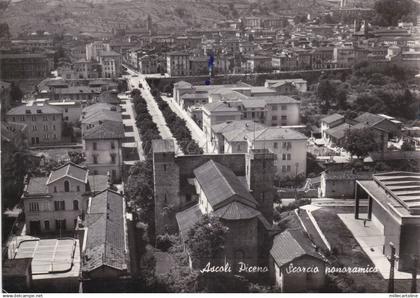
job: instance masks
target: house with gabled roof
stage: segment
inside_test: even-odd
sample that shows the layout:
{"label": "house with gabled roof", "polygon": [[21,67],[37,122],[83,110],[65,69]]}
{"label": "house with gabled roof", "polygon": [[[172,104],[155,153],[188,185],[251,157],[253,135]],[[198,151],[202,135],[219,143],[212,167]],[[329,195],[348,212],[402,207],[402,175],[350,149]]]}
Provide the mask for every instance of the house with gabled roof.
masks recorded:
{"label": "house with gabled roof", "polygon": [[315,245],[311,241],[302,229],[286,229],[288,230],[274,236],[273,243],[270,253],[270,269],[271,277],[275,286],[279,287],[282,292],[314,292],[322,289],[326,281],[326,272],[325,274],[326,261],[317,250]]}
{"label": "house with gabled roof", "polygon": [[88,178],[88,169],[70,162],[53,170],[48,177],[36,177],[26,178],[24,190],[22,197],[24,208],[26,229],[27,234],[34,235],[44,233],[57,234],[66,233],[74,230],[78,217],[83,216],[87,208],[87,197],[90,192],[90,188]]}

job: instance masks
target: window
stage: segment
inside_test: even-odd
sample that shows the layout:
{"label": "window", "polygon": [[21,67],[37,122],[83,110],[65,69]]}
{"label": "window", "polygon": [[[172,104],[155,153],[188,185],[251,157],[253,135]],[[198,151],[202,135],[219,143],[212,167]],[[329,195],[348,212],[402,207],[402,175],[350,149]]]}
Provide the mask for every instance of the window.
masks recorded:
{"label": "window", "polygon": [[287,172],[290,172],[291,170],[291,166],[289,165],[287,165]]}
{"label": "window", "polygon": [[282,105],[281,108],[281,110],[287,110],[287,105]]}
{"label": "window", "polygon": [[55,115],[53,115],[52,118],[53,121],[55,121]]}
{"label": "window", "polygon": [[73,210],[79,210],[79,201],[77,200],[73,200]]}
{"label": "window", "polygon": [[241,150],[241,146],[239,143],[237,146],[237,151],[240,152]]}
{"label": "window", "polygon": [[277,105],[273,105],[272,108],[273,111],[277,111],[278,108]]}
{"label": "window", "polygon": [[54,193],[57,193],[57,188],[58,187],[54,186]]}
{"label": "window", "polygon": [[165,163],[163,166],[163,169],[166,173],[167,169],[167,165]]}
{"label": "window", "polygon": [[285,153],[283,153],[282,156],[282,160],[286,160],[287,157]]}
{"label": "window", "polygon": [[48,121],[48,117],[47,116],[43,116],[43,121]]}
{"label": "window", "polygon": [[54,205],[55,211],[65,210],[65,202],[63,201],[54,201]]}
{"label": "window", "polygon": [[116,154],[112,154],[110,155],[111,159],[111,163],[113,163],[113,165],[116,161]]}
{"label": "window", "polygon": [[273,147],[275,149],[279,148],[278,147],[278,143],[276,142],[274,142]]}
{"label": "window", "polygon": [[93,163],[96,164],[98,163],[98,159],[97,155],[93,155]]}
{"label": "window", "polygon": [[68,108],[65,108],[65,113],[68,113]]}
{"label": "window", "polygon": [[114,142],[111,142],[111,149],[115,149],[115,145]]}
{"label": "window", "polygon": [[38,202],[33,202],[29,203],[29,211],[32,212],[38,212],[39,210],[39,206]]}
{"label": "window", "polygon": [[272,118],[273,121],[276,121],[277,120],[277,116],[275,115],[273,115]]}
{"label": "window", "polygon": [[48,125],[44,125],[43,128],[44,131],[48,131]]}
{"label": "window", "polygon": [[56,220],[55,222],[56,226],[56,230],[66,230],[66,220]]}
{"label": "window", "polygon": [[53,130],[56,130],[56,125],[55,124],[52,126]]}
{"label": "window", "polygon": [[75,219],[74,220],[74,228],[78,227],[77,226],[77,222],[78,222],[77,218]]}
{"label": "window", "polygon": [[45,222],[44,220],[44,225],[45,231],[49,231],[50,229],[50,223],[47,219]]}
{"label": "window", "polygon": [[25,116],[21,116],[20,119],[21,121],[25,121]]}
{"label": "window", "polygon": [[95,141],[93,144],[93,150],[97,150],[97,144]]}
{"label": "window", "polygon": [[287,160],[291,160],[291,154],[289,152],[287,155]]}
{"label": "window", "polygon": [[36,116],[32,116],[32,121],[36,121]]}
{"label": "window", "polygon": [[69,181],[65,180],[67,181],[64,181],[64,190],[65,192],[69,192],[70,190],[70,186]]}
{"label": "window", "polygon": [[80,186],[78,185],[76,186],[77,192],[80,192]]}
{"label": "window", "polygon": [[34,125],[33,127],[33,131],[37,131],[37,126]]}
{"label": "window", "polygon": [[283,121],[287,120],[287,115],[282,115],[281,118],[282,122]]}

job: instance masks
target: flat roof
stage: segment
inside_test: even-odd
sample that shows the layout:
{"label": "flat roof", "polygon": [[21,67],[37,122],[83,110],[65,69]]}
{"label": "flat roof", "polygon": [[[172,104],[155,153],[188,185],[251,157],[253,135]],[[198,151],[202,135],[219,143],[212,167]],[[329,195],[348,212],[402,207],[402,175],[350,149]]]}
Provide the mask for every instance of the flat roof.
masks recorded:
{"label": "flat roof", "polygon": [[373,175],[373,179],[390,195],[400,203],[406,209],[412,214],[420,214],[420,173],[408,172],[390,172],[388,173],[382,173]]}
{"label": "flat roof", "polygon": [[15,259],[32,258],[32,269],[33,279],[59,278],[72,277],[78,277],[80,270],[80,259],[79,240],[71,238],[59,239],[41,239],[33,237],[18,237],[15,243],[16,247],[11,257]]}

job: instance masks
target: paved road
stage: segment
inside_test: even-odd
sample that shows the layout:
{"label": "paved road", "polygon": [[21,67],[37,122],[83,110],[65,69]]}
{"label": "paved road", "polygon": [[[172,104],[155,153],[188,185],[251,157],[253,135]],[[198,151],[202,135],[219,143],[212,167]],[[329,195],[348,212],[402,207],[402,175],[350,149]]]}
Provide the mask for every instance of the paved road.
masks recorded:
{"label": "paved road", "polygon": [[185,120],[187,126],[191,133],[192,137],[203,150],[206,151],[206,138],[205,134],[202,130],[193,119],[189,116],[187,112],[180,107],[173,99],[173,98],[165,96],[161,96],[164,101],[166,101],[172,110],[174,112],[181,118]]}
{"label": "paved road", "polygon": [[[127,67],[127,72],[131,75],[127,77],[128,81],[128,88],[131,90],[136,88],[140,89],[141,93],[147,104],[148,110],[153,120],[156,124],[160,133],[161,137],[164,139],[173,139],[175,142],[175,152],[179,155],[183,155],[183,153],[168,127],[163,115],[158,106],[156,101],[151,93],[150,87],[147,82],[145,76]],[[138,87],[140,82],[142,86],[141,88]]]}
{"label": "paved road", "polygon": [[132,126],[133,128],[133,132],[125,132],[125,136],[128,137],[134,137],[135,141],[134,143],[123,143],[123,147],[132,148],[136,147],[138,152],[139,160],[144,162],[145,158],[145,157],[142,146],[142,143],[138,129],[136,125],[136,115],[129,97],[119,95],[119,96],[121,100],[121,107],[127,111],[125,113],[129,115],[131,119],[123,119],[123,124],[126,126]]}

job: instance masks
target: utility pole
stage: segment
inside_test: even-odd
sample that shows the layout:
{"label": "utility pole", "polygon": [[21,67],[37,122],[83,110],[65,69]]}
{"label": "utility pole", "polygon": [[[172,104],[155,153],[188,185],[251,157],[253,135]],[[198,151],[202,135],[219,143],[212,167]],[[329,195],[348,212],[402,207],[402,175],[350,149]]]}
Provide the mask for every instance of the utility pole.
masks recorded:
{"label": "utility pole", "polygon": [[395,247],[392,241],[391,243],[390,241],[389,245],[391,249],[391,253],[389,257],[387,257],[389,262],[390,262],[390,271],[388,283],[388,293],[394,293],[394,277],[395,259],[396,259],[395,252]]}
{"label": "utility pole", "polygon": [[417,255],[414,255],[413,258],[413,263],[412,278],[411,289],[411,293],[417,293],[417,271],[418,259]]}

